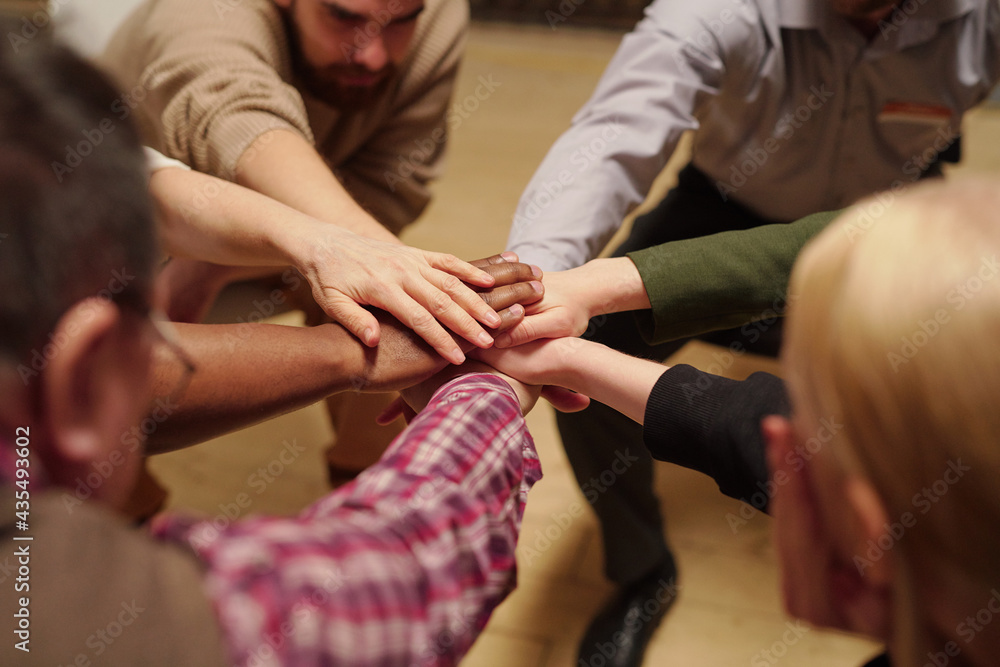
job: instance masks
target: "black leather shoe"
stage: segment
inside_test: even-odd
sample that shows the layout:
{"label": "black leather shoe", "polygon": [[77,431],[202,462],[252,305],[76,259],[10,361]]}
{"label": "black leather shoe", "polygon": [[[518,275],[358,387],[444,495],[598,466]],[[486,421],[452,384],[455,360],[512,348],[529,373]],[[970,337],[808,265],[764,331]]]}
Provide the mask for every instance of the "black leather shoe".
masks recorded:
{"label": "black leather shoe", "polygon": [[676,598],[678,592],[676,567],[673,558],[669,556],[666,560],[641,579],[625,588],[612,598],[592,622],[581,642],[577,667],[640,667],[649,640]]}

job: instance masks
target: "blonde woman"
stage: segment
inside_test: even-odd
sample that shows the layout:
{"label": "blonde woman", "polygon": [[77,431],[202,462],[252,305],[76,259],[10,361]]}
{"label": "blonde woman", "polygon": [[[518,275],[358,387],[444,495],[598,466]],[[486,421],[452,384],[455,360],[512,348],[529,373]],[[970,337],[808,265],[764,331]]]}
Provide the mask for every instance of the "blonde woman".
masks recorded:
{"label": "blonde woman", "polygon": [[794,297],[782,359],[788,387],[775,377],[759,373],[740,383],[681,366],[670,368],[619,354],[600,345],[576,339],[560,339],[482,355],[491,364],[530,383],[558,384],[590,395],[644,424],[644,439],[654,457],[698,469],[716,479],[724,493],[752,503],[774,515],[786,606],[791,614],[815,624],[862,633],[884,641],[888,652],[871,664],[922,665],[989,665],[1000,655],[1000,611],[1000,445],[1000,413],[995,402],[1000,393],[1000,261],[1000,188],[988,180],[923,185],[897,198],[876,221],[861,216],[865,202],[848,211],[806,248],[796,263],[789,290]]}

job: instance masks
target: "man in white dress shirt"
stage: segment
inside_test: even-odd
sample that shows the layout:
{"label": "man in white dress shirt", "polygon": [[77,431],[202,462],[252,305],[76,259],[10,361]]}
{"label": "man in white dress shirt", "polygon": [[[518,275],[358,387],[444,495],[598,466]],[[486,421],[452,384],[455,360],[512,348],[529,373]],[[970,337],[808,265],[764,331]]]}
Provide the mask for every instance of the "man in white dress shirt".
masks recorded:
{"label": "man in white dress shirt", "polygon": [[[865,195],[884,190],[886,199],[919,178],[940,174],[940,163],[955,154],[962,114],[987,96],[1000,74],[1000,4],[995,0],[910,0],[897,4],[880,0],[706,0],[696,3],[656,0],[633,32],[626,36],[592,96],[547,155],[519,201],[508,244],[524,260],[549,272],[577,267],[599,254],[630,210],[642,202],[685,131],[694,130],[693,157],[674,188],[652,213],[639,218],[616,256],[674,240],[798,219],[811,213],[845,207]],[[587,493],[601,521],[608,577],[622,589],[593,623],[581,645],[580,665],[639,665],[647,641],[669,604],[658,604],[655,615],[642,609],[676,573],[664,536],[658,502],[652,490],[652,461],[645,454],[599,493]],[[641,453],[641,428],[596,402],[586,412],[558,417],[566,450],[582,487],[592,490],[621,455]],[[662,359],[678,346],[647,346],[627,312],[593,321],[588,336],[633,355]],[[764,334],[757,328],[722,340],[738,355]]]}

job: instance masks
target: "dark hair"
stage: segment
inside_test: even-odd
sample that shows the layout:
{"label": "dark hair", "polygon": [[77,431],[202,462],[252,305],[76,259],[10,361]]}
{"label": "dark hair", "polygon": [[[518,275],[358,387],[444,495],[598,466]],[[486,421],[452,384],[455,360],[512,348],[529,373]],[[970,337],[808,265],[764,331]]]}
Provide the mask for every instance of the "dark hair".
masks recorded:
{"label": "dark hair", "polygon": [[[135,127],[112,113],[118,95],[104,76],[72,52],[39,37],[16,52],[0,49],[0,354],[16,362],[29,359],[32,350],[45,346],[60,317],[74,304],[86,298],[99,295],[120,302],[148,303],[157,251],[143,154]],[[8,28],[0,21],[0,35]]]}

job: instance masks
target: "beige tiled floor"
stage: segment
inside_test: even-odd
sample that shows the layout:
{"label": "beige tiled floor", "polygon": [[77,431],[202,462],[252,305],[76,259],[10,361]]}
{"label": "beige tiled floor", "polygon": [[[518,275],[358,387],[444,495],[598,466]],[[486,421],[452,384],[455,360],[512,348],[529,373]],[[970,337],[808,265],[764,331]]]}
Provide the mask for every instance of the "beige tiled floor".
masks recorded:
{"label": "beige tiled floor", "polygon": [[[588,96],[617,43],[617,34],[479,26],[472,31],[456,103],[468,103],[466,115],[454,133],[448,173],[437,188],[437,198],[423,220],[405,235],[409,243],[472,258],[488,255],[503,247],[515,202],[537,163]],[[781,611],[768,518],[758,515],[734,532],[725,518],[740,505],[721,496],[707,478],[663,464],[657,470],[657,484],[682,574],[681,596],[647,653],[646,665],[771,665],[762,651],[773,646],[783,665],[855,666],[878,647],[855,637],[812,630],[791,647],[781,644],[788,620]],[[588,621],[612,590],[601,574],[601,548],[595,520],[590,513],[567,524],[557,518],[574,502],[586,504],[572,477],[547,405],[541,405],[528,417],[546,473],[531,495],[522,531],[519,588],[497,611],[462,667],[569,667],[576,664],[576,646]],[[320,450],[332,437],[325,413],[314,406],[195,448],[157,458],[151,466],[173,490],[171,505],[219,515],[240,491],[253,500],[246,513],[292,513],[326,490]],[[1000,170],[997,141],[982,141],[983,136],[1000,136],[1000,114],[983,110],[969,118],[966,157],[963,171]],[[713,347],[695,343],[683,348],[670,362],[685,362],[713,371]],[[777,370],[773,361],[748,356],[736,359],[726,373],[739,379],[756,370]],[[287,467],[276,459],[286,441],[295,441],[308,450]],[[497,88],[486,100],[471,102],[480,77],[489,77]],[[256,481],[255,471],[270,464],[282,471],[263,489]],[[277,319],[295,323],[295,313]]]}

